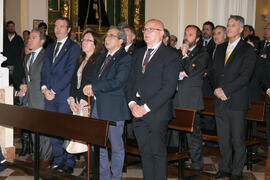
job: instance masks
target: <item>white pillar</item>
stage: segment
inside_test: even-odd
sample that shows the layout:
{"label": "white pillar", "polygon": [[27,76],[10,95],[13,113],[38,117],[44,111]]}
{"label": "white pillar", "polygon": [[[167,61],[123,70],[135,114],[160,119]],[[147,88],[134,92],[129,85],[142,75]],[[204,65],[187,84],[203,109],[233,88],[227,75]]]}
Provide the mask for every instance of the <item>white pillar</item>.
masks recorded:
{"label": "white pillar", "polygon": [[[8,80],[9,72],[7,68],[3,68],[1,67],[1,63],[6,60],[6,56],[5,58],[1,53],[0,55],[0,103],[13,104],[13,87],[8,87],[9,83],[9,78]],[[12,127],[6,127],[0,126],[0,145],[3,152],[3,153],[7,159],[14,159],[15,157],[15,148],[13,140],[14,133]],[[3,0],[0,0],[0,52],[3,52],[3,27],[4,29],[3,18],[4,18],[3,13],[4,8],[3,4]]]}

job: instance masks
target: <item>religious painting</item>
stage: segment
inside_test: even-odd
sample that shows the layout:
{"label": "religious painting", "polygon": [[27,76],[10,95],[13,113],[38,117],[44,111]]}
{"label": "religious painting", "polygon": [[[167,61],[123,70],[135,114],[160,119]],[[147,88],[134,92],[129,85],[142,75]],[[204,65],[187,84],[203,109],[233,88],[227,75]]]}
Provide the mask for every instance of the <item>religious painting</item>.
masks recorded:
{"label": "religious painting", "polygon": [[38,26],[41,22],[45,22],[42,20],[34,19],[33,22],[33,28],[38,28]]}
{"label": "religious painting", "polygon": [[48,10],[53,12],[60,11],[60,0],[48,0]]}

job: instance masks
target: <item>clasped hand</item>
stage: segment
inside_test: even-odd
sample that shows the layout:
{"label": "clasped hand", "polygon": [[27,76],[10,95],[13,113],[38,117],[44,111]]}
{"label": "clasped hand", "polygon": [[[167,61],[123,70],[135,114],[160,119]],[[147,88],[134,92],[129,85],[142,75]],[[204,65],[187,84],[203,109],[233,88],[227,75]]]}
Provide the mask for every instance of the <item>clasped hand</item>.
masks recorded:
{"label": "clasped hand", "polygon": [[147,115],[147,112],[144,106],[145,105],[142,105],[140,106],[135,103],[133,103],[130,105],[130,109],[132,113],[132,115],[136,118],[140,118],[144,116],[146,113]]}

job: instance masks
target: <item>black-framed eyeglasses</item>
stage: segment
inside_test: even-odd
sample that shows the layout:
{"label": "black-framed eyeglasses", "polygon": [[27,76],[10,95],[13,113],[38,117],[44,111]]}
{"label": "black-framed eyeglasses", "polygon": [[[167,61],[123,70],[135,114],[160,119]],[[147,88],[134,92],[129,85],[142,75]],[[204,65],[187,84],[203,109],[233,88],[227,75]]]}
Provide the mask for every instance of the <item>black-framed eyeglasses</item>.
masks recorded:
{"label": "black-framed eyeglasses", "polygon": [[88,43],[93,42],[94,44],[94,40],[88,39],[81,39],[81,42],[87,42]]}
{"label": "black-framed eyeglasses", "polygon": [[104,35],[105,39],[107,37],[114,38],[112,37],[117,38],[118,38],[118,36],[113,34],[106,34]]}
{"label": "black-framed eyeglasses", "polygon": [[147,31],[153,32],[154,31],[162,31],[162,29],[154,28],[143,28],[142,31],[143,33]]}
{"label": "black-framed eyeglasses", "polygon": [[270,28],[264,28],[264,30],[270,30]]}

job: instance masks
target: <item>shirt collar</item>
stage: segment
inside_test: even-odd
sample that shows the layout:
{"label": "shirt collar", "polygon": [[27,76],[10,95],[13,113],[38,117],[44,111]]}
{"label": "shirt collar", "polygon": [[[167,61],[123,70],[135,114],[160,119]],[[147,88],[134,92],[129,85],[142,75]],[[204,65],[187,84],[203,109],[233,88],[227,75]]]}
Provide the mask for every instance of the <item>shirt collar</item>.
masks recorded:
{"label": "shirt collar", "polygon": [[207,44],[211,41],[212,37],[208,38],[210,39],[204,39],[204,41],[207,41]]}
{"label": "shirt collar", "polygon": [[30,51],[33,52],[35,52],[35,55],[39,54],[39,53],[42,49],[42,47],[39,48],[35,50]]}
{"label": "shirt collar", "polygon": [[109,50],[106,57],[110,55],[112,56],[121,48],[118,48],[118,49],[111,53],[109,53]]}
{"label": "shirt collar", "polygon": [[58,42],[56,43],[61,42],[61,46],[62,45],[65,43],[68,38],[68,37],[65,38],[60,41],[56,41]]}
{"label": "shirt collar", "polygon": [[161,40],[160,42],[155,45],[152,47],[147,46],[148,50],[149,48],[154,50],[160,46],[162,42]]}
{"label": "shirt collar", "polygon": [[130,47],[132,44],[133,43],[130,44],[126,46],[125,47],[125,51],[127,52]]}
{"label": "shirt collar", "polygon": [[238,43],[241,39],[241,37],[240,37],[232,43],[229,42],[231,41],[228,41],[228,46],[231,44],[233,49],[235,47],[236,47]]}

